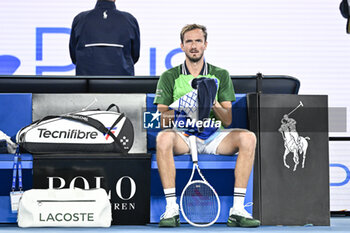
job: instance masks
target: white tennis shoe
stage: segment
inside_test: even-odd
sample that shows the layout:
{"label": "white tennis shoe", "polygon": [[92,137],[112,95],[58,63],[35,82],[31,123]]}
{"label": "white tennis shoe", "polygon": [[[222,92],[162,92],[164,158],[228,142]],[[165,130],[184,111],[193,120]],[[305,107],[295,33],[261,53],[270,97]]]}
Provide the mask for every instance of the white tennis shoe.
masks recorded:
{"label": "white tennis shoe", "polygon": [[177,204],[169,206],[167,204],[166,209],[166,211],[161,215],[159,225],[161,227],[175,227],[180,226],[179,211],[179,205]]}
{"label": "white tennis shoe", "polygon": [[227,222],[227,226],[232,227],[256,227],[260,226],[260,221],[256,219],[252,218],[252,217],[244,208],[236,209],[232,207],[230,210],[229,217]]}
{"label": "white tennis shoe", "polygon": [[166,207],[166,211],[162,214],[160,218],[162,219],[166,219],[171,218],[177,215],[179,215],[179,205],[177,204],[173,205],[167,205]]}
{"label": "white tennis shoe", "polygon": [[241,216],[243,217],[252,219],[252,217],[244,208],[242,209],[234,209],[234,207],[231,207],[230,209],[229,216],[234,215]]}

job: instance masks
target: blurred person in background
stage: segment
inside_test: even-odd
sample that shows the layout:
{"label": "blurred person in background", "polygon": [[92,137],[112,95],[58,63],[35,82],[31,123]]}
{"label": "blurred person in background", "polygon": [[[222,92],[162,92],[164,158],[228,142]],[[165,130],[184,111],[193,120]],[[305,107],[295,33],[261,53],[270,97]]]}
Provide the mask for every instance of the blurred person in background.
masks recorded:
{"label": "blurred person in background", "polygon": [[349,9],[350,11],[349,6],[350,0],[342,0],[342,2],[340,4],[340,11],[343,17],[347,19],[346,31],[349,35],[350,33],[350,24],[349,20],[350,22]]}
{"label": "blurred person in background", "polygon": [[72,24],[69,47],[71,60],[76,66],[76,75],[93,75],[134,76],[134,64],[138,61],[140,53],[140,35],[139,26],[136,18],[129,13],[116,9],[115,0],[98,0],[94,9],[79,13],[74,19]]}

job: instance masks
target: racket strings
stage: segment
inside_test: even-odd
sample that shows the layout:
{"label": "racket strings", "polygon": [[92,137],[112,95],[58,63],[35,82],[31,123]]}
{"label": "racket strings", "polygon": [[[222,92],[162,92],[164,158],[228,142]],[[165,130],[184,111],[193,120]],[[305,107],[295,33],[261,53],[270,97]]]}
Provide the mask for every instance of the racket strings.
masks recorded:
{"label": "racket strings", "polygon": [[183,199],[182,212],[187,216],[188,220],[194,223],[209,223],[215,220],[216,217],[219,210],[218,202],[215,194],[213,190],[207,185],[203,183],[193,183],[188,186],[184,192]]}
{"label": "racket strings", "polygon": [[185,95],[179,99],[179,106],[181,106],[185,108],[184,111],[188,114],[194,113],[196,112],[198,107],[197,104],[197,91],[193,91]]}

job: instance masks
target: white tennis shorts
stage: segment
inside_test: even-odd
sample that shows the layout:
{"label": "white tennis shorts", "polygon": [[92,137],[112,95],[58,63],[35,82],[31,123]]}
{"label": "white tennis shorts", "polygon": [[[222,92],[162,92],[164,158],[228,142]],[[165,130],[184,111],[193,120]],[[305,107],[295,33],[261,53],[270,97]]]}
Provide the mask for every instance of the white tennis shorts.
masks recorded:
{"label": "white tennis shorts", "polygon": [[[217,154],[216,152],[219,145],[222,141],[230,132],[215,132],[215,133],[205,140],[197,138],[196,139],[197,145],[197,149],[198,153],[207,154]],[[191,148],[189,140],[189,137],[186,136],[182,133],[184,132],[177,132],[185,142],[188,146],[190,149],[190,154],[191,152]]]}

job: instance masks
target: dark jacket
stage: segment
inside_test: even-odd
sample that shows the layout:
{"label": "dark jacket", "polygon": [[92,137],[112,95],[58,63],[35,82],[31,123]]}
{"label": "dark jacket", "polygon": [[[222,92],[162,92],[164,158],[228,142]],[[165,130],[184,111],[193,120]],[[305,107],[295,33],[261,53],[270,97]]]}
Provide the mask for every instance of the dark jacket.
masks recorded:
{"label": "dark jacket", "polygon": [[346,18],[347,18],[346,32],[349,34],[350,34],[350,17],[349,13],[350,9],[349,5],[348,0],[342,0],[342,2],[340,4],[340,11],[343,17]]}
{"label": "dark jacket", "polygon": [[343,17],[345,18],[349,18],[349,9],[348,0],[342,0],[342,2],[340,4],[340,11]]}
{"label": "dark jacket", "polygon": [[139,60],[140,46],[140,36],[139,27],[136,19],[131,14],[117,10],[114,2],[109,1],[99,0],[96,4],[95,8],[89,11],[82,12],[74,18],[71,31],[69,48],[72,61],[76,66],[76,75],[134,75],[134,64]]}

